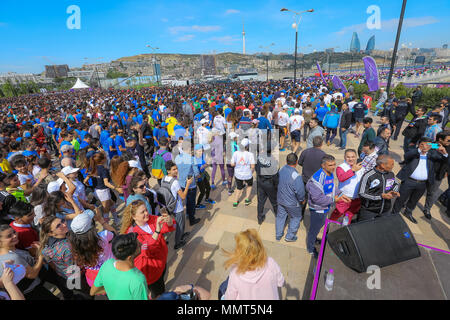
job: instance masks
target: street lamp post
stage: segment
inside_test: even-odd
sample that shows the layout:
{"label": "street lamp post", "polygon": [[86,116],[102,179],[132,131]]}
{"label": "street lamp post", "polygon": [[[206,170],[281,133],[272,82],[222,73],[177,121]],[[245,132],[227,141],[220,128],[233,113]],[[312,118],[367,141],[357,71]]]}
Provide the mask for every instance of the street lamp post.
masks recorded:
{"label": "street lamp post", "polygon": [[308,12],[312,12],[315,10],[313,9],[307,10],[300,12],[293,11],[285,8],[283,8],[279,11],[284,12],[288,11],[293,13],[297,16],[296,17],[298,16],[298,22],[294,22],[292,26],[295,30],[296,28],[295,45],[294,65],[294,86],[296,83],[296,75],[297,57],[297,53],[298,33],[298,25],[300,24],[301,18],[301,14],[304,13]]}
{"label": "street lamp post", "polygon": [[[269,52],[267,52],[266,59],[266,80],[268,83],[269,79],[269,62],[268,64],[269,58]],[[275,45],[275,43],[272,43],[268,46],[262,46],[261,44],[260,48],[264,49],[268,49],[269,51],[270,47],[271,47]]]}
{"label": "street lamp post", "polygon": [[160,49],[157,47],[153,47],[149,45],[147,45],[145,46],[151,49],[153,54],[152,59],[154,70],[156,78],[158,85],[160,85],[160,81],[159,76],[157,70],[157,61],[155,57],[155,51]]}

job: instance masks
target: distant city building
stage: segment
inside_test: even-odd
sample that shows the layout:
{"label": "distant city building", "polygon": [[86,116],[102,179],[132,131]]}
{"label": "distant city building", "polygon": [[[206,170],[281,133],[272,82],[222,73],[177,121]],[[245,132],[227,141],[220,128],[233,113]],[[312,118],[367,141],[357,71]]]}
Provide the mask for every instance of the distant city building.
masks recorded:
{"label": "distant city building", "polygon": [[14,72],[9,72],[4,74],[0,74],[0,84],[3,84],[9,81],[14,84],[29,82],[29,81],[36,82],[41,82],[41,77],[30,73],[23,74],[19,74]]}
{"label": "distant city building", "polygon": [[365,52],[368,55],[370,55],[375,48],[375,36],[373,36],[368,40]]}
{"label": "distant city building", "polygon": [[352,38],[350,46],[350,51],[353,52],[360,52],[360,43],[359,38],[356,32],[354,32]]}
{"label": "distant city building", "polygon": [[68,65],[46,65],[45,68],[45,74],[47,78],[58,78],[67,77],[68,75],[69,70],[70,72]]}
{"label": "distant city building", "polygon": [[216,75],[216,63],[215,56],[211,55],[201,55],[200,60],[200,67],[202,71],[202,75]]}

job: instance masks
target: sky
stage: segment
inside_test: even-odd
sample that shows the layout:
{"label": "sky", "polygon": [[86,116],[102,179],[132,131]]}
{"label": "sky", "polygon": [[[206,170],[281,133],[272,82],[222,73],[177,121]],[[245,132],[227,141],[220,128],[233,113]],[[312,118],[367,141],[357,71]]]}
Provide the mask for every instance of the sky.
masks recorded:
{"label": "sky", "polygon": [[[218,1],[200,0],[132,0],[128,1],[106,0],[44,0],[38,1],[25,0],[21,1],[2,1],[0,13],[0,72],[41,73],[47,64],[67,64],[71,67],[80,67],[85,63],[107,62],[123,57],[152,52],[146,45],[159,48],[158,53],[206,54],[226,52],[242,53],[242,31],[244,22],[246,35],[246,54],[260,52],[293,53],[295,45],[295,30],[292,26],[296,16],[290,12],[279,12],[282,7],[298,12],[314,8],[314,13],[303,13],[298,30],[298,51],[306,53],[332,48],[338,51],[348,51],[353,31],[358,32],[362,50],[371,36],[376,35],[376,49],[387,50],[393,47],[401,8],[402,0],[348,0],[342,1],[320,0],[239,0]],[[446,15],[450,10],[450,0],[421,1],[408,0],[400,43],[410,44],[414,48],[425,48],[440,47],[449,42],[450,22]],[[370,6],[378,6],[381,29],[368,29],[367,21],[377,11],[366,12]],[[74,5],[80,9],[79,19],[74,19],[73,11],[67,9]],[[79,29],[68,29],[68,19],[71,25],[80,20]],[[269,49],[259,47],[272,45]]]}

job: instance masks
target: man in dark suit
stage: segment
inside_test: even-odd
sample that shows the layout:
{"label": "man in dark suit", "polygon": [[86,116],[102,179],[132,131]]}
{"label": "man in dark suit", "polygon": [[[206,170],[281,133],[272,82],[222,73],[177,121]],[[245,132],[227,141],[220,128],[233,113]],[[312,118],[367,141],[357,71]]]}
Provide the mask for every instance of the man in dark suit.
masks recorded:
{"label": "man in dark suit", "polygon": [[396,141],[401,130],[403,122],[408,112],[409,108],[409,106],[404,95],[400,97],[400,101],[396,107],[395,110],[395,131],[393,135],[393,140]]}
{"label": "man in dark suit", "polygon": [[[441,146],[436,150],[431,150],[432,144],[431,146],[432,140],[430,138],[424,137],[419,140],[419,148],[410,150],[405,155],[405,164],[397,175],[397,176],[402,182],[400,186],[400,196],[394,204],[393,213],[400,213],[401,209],[406,205],[403,215],[416,225],[417,223],[412,214],[419,200],[425,192],[427,184],[432,185],[435,181],[435,175],[434,162],[443,162],[448,160],[448,154],[445,148]],[[430,213],[425,213],[426,219],[431,219]]]}

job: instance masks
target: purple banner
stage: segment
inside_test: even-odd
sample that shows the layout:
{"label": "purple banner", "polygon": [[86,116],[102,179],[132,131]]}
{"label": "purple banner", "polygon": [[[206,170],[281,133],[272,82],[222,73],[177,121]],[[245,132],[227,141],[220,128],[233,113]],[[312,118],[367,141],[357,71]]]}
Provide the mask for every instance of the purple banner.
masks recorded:
{"label": "purple banner", "polygon": [[335,89],[341,89],[342,93],[346,93],[348,92],[347,89],[340,78],[336,75],[332,77],[332,82]]}
{"label": "purple banner", "polygon": [[318,61],[317,60],[316,64],[319,72],[322,79],[325,84],[327,83],[323,75],[323,73],[320,66]]}
{"label": "purple banner", "polygon": [[366,80],[369,90],[370,91],[377,91],[379,88],[379,80],[377,66],[375,61],[372,57],[368,56],[363,58],[363,61],[365,66],[365,70]]}

